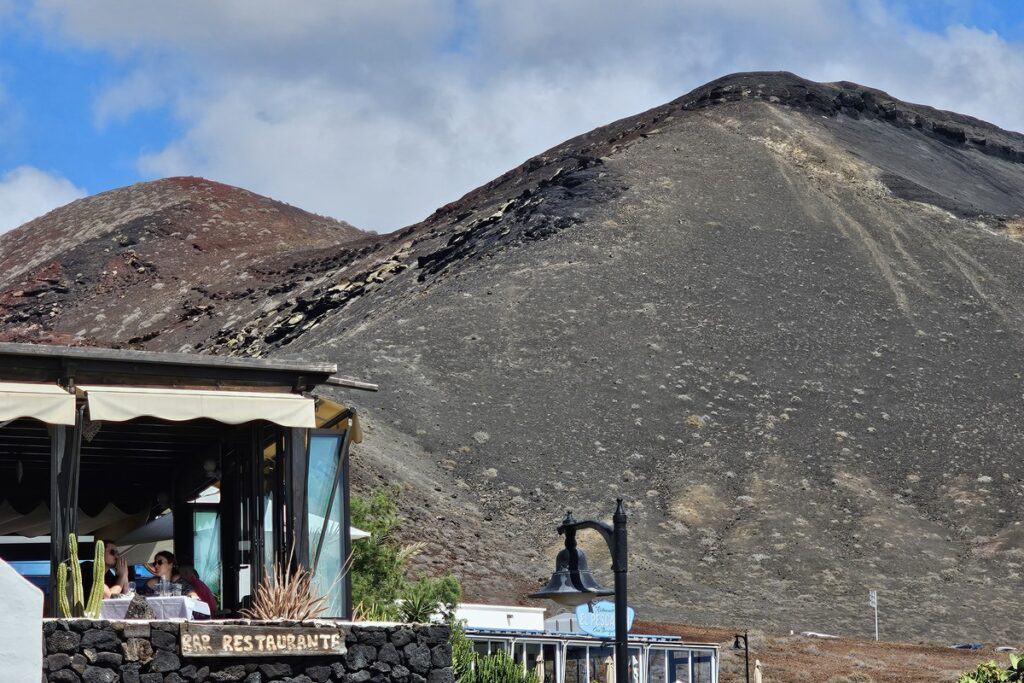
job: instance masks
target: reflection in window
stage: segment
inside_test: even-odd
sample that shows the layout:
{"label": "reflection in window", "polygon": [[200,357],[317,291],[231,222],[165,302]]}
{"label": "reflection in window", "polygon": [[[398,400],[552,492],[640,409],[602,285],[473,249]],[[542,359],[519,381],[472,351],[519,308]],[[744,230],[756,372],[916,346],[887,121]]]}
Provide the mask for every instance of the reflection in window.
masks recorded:
{"label": "reflection in window", "polygon": [[614,649],[610,646],[605,647],[588,647],[590,664],[589,677],[590,683],[614,683]]}
{"label": "reflection in window", "polygon": [[712,653],[707,651],[693,651],[693,683],[711,683],[712,679]]}
{"label": "reflection in window", "polygon": [[[319,594],[327,597],[324,616],[336,617],[344,615],[344,583],[342,579],[343,558],[344,482],[340,482],[334,487],[340,465],[339,454],[342,438],[340,434],[312,435],[309,440],[307,493],[309,544],[310,561],[316,563],[314,583]],[[333,504],[330,498],[334,488]],[[318,561],[315,555],[320,548]],[[330,506],[329,517],[325,525]]]}
{"label": "reflection in window", "polygon": [[668,651],[668,665],[669,683],[691,683],[690,676],[690,653],[687,651]]}
{"label": "reflection in window", "polygon": [[566,648],[566,655],[564,683],[590,683],[588,676],[588,660],[587,647],[571,645]]}
{"label": "reflection in window", "polygon": [[535,672],[540,683],[556,683],[557,660],[556,656],[557,648],[552,644],[547,644],[536,642],[527,642],[519,641],[514,645],[513,657],[517,663],[522,664],[527,671]]}
{"label": "reflection in window", "polygon": [[219,514],[216,509],[193,509],[194,556],[194,568],[199,577],[210,589],[215,596],[218,604],[223,604],[221,592],[221,566],[220,525]]}
{"label": "reflection in window", "polygon": [[667,653],[664,649],[652,648],[649,651],[649,655],[647,671],[647,683],[668,683],[666,676],[667,672]]}
{"label": "reflection in window", "polygon": [[502,652],[509,653],[508,641],[502,640],[473,640],[472,642],[474,651],[481,655],[490,655]]}
{"label": "reflection in window", "polygon": [[642,657],[642,653],[640,649],[630,647],[628,650],[629,655],[628,668],[629,683],[640,683],[640,661]]}

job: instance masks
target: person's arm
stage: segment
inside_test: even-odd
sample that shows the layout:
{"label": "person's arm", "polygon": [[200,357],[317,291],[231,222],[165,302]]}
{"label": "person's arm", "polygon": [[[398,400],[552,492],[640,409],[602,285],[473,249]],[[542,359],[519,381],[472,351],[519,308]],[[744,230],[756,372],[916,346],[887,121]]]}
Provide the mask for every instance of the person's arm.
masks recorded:
{"label": "person's arm", "polygon": [[109,591],[110,595],[106,597],[124,594],[128,592],[129,584],[127,563],[124,558],[118,557],[115,564],[115,577],[116,581],[114,585],[109,587]]}

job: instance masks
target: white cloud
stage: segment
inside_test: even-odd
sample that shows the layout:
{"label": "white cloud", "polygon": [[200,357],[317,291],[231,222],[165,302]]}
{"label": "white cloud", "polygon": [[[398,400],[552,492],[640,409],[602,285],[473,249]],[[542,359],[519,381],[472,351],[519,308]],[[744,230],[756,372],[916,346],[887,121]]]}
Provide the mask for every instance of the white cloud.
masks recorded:
{"label": "white cloud", "polygon": [[58,207],[84,196],[85,192],[65,178],[47,173],[31,166],[20,166],[0,176],[0,234],[19,226]]}
{"label": "white cloud", "polygon": [[350,1],[186,0],[175,3],[126,3],[113,0],[38,0],[35,14],[41,26],[65,40],[120,56],[132,64],[131,76],[97,98],[97,120],[114,121],[144,107],[167,101],[182,123],[183,134],[163,149],[139,159],[146,175],[197,174],[240,185],[371,229],[390,230],[426,217],[433,209],[568,137],[667,101],[706,81],[734,71],[786,69],[816,80],[852,80],[891,91],[897,97],[961,111],[1011,128],[1024,129],[1024,48],[997,35],[957,25],[938,33],[917,29],[878,0],[715,0],[522,0]]}

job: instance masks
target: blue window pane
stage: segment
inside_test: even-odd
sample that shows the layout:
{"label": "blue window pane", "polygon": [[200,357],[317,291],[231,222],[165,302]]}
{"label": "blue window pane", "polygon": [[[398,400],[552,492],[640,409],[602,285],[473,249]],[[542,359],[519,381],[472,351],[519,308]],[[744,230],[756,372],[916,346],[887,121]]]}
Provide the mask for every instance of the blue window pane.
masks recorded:
{"label": "blue window pane", "polygon": [[[332,500],[331,494],[338,476],[339,460],[342,435],[312,435],[309,444],[309,471],[307,489],[309,548],[311,562],[315,562],[314,584],[319,594],[327,597],[324,616],[342,616],[344,612],[344,585],[342,571],[344,560],[344,503],[343,498],[344,482],[339,481]],[[318,547],[320,552],[317,560]]]}
{"label": "blue window pane", "polygon": [[221,587],[220,526],[219,512],[212,510],[197,510],[193,511],[194,535],[194,567],[200,579],[206,584],[217,599],[218,604],[222,604]]}

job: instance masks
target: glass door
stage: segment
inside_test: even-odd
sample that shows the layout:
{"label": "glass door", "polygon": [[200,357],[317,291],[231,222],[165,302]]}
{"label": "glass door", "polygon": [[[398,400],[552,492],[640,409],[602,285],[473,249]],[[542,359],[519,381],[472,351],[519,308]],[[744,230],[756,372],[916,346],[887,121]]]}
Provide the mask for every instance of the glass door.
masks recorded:
{"label": "glass door", "polygon": [[308,447],[307,503],[310,564],[314,572],[314,583],[319,594],[327,597],[324,617],[343,617],[346,612],[346,585],[345,578],[348,529],[346,515],[347,504],[346,497],[347,486],[343,447],[345,439],[344,433],[324,431],[310,432]]}
{"label": "glass door", "polygon": [[215,597],[218,605],[223,606],[222,593],[222,571],[221,558],[220,515],[216,505],[194,505],[192,507],[193,527],[194,569],[202,581],[208,586]]}

